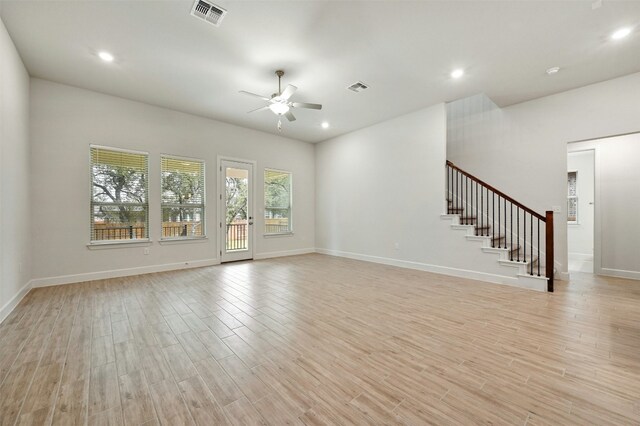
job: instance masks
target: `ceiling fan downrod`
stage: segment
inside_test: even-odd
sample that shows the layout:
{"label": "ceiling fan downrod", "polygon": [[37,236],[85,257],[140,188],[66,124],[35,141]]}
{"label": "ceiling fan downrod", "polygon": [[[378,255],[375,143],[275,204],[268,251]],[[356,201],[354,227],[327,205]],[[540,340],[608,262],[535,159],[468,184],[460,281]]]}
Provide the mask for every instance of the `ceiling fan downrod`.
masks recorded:
{"label": "ceiling fan downrod", "polygon": [[282,70],[276,70],[275,73],[278,77],[278,95],[279,97],[282,93],[281,88],[281,79],[284,74],[284,71]]}

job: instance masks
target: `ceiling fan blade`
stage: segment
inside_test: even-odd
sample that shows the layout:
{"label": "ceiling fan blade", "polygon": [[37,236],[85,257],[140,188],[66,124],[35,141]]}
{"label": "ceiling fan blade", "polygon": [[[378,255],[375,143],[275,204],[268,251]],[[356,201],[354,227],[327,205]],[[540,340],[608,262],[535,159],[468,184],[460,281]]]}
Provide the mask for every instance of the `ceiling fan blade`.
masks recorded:
{"label": "ceiling fan blade", "polygon": [[296,118],[291,111],[287,111],[289,112],[285,113],[285,117],[291,122],[296,120]]}
{"label": "ceiling fan blade", "polygon": [[287,100],[290,98],[297,89],[297,87],[289,84],[280,95],[279,97],[282,99]]}
{"label": "ceiling fan blade", "polygon": [[249,113],[255,112],[259,111],[269,109],[269,106],[265,106],[263,107],[262,107],[246,112]]}
{"label": "ceiling fan blade", "polygon": [[322,109],[322,105],[321,104],[305,103],[301,103],[295,102],[292,104],[294,108],[295,107],[302,108],[315,109],[319,110]]}
{"label": "ceiling fan blade", "polygon": [[241,93],[255,97],[268,101],[271,99],[269,98],[264,96],[249,92],[245,91],[239,91],[239,93]]}

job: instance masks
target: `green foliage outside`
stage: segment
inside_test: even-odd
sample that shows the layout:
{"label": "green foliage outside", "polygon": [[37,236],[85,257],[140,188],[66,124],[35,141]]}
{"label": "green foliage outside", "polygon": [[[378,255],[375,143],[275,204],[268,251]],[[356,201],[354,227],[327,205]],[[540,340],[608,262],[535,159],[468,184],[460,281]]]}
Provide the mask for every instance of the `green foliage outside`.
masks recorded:
{"label": "green foliage outside", "polygon": [[95,217],[106,222],[125,223],[146,222],[146,210],[140,206],[121,204],[119,203],[131,203],[142,204],[146,203],[145,195],[146,191],[147,177],[144,171],[134,167],[116,166],[105,164],[93,164],[93,201],[99,203],[115,203],[115,205],[96,205],[93,213]]}
{"label": "green foliage outside", "polygon": [[226,204],[227,208],[226,213],[226,224],[229,225],[236,220],[247,220],[248,200],[248,187],[246,178],[238,178],[226,177]]}
{"label": "green foliage outside", "polygon": [[178,204],[182,205],[187,204],[193,204],[193,207],[167,207],[162,209],[163,222],[169,221],[178,222],[182,222],[186,220],[193,220],[195,214],[201,210],[194,207],[198,207],[203,204],[204,189],[202,186],[199,173],[191,173],[173,170],[171,171],[166,171],[162,173],[162,199],[164,203]]}

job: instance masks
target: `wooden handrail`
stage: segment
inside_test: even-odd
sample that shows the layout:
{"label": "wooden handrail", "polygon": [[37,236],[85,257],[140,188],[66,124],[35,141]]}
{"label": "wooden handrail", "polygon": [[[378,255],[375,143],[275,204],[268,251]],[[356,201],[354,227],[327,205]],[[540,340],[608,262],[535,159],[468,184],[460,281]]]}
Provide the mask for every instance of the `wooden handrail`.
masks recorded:
{"label": "wooden handrail", "polygon": [[492,191],[499,195],[503,198],[517,206],[544,222],[546,222],[546,217],[527,207],[521,203],[489,184],[465,171],[461,169],[455,165],[451,162],[447,160],[446,164],[452,168],[458,171],[462,174],[475,181]]}

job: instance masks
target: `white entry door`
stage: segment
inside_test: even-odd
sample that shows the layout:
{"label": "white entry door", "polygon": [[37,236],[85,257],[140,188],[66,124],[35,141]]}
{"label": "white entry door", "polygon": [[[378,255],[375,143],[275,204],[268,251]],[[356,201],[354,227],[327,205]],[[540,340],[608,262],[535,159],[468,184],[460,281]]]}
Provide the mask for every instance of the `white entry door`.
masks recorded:
{"label": "white entry door", "polygon": [[220,213],[221,247],[221,261],[224,262],[253,259],[253,164],[235,161],[222,160],[220,169],[221,177],[220,199],[222,208]]}

